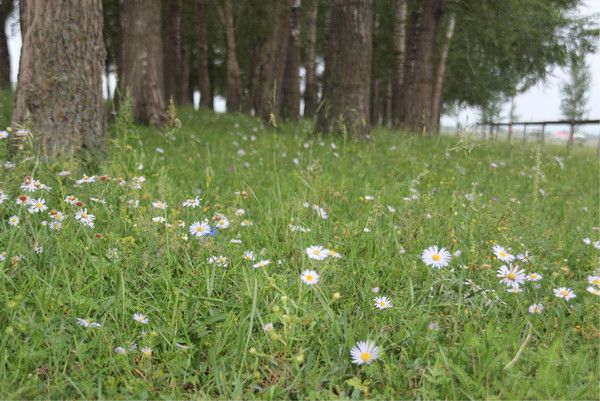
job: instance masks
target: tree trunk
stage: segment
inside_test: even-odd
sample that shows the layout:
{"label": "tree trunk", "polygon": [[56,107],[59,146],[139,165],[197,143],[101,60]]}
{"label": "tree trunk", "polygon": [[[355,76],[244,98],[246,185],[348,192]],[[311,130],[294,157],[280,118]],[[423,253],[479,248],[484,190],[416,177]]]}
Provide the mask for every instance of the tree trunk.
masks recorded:
{"label": "tree trunk", "polygon": [[190,75],[191,53],[189,46],[184,45],[182,49],[182,55],[181,78],[180,87],[179,91],[180,95],[179,104],[182,105],[188,105],[193,103],[193,89],[190,82]]}
{"label": "tree trunk", "polygon": [[165,96],[167,100],[172,97],[179,105],[182,101],[183,95],[181,90],[183,77],[183,57],[182,34],[183,0],[167,0],[166,5],[166,17],[164,34],[163,39],[163,63]]}
{"label": "tree trunk", "polygon": [[121,2],[122,52],[122,77],[120,81],[122,93],[128,92],[131,98],[134,118],[137,122],[146,123],[156,126],[162,125],[166,119],[166,113],[163,76],[162,42],[160,29],[161,25],[161,7],[160,0],[129,0]]}
{"label": "tree trunk", "polygon": [[427,134],[431,132],[431,114],[432,106],[431,99],[433,95],[434,79],[434,55],[436,31],[437,25],[443,9],[444,0],[425,0],[423,7],[423,26],[418,38],[417,51],[415,61],[415,75],[413,84],[412,97],[406,119],[406,125],[411,131],[423,134]]}
{"label": "tree trunk", "polygon": [[200,106],[213,110],[212,93],[209,71],[208,54],[207,20],[206,17],[207,10],[206,5],[207,0],[196,0],[197,9],[196,42],[198,69],[198,85],[200,93]]}
{"label": "tree trunk", "polygon": [[227,111],[232,112],[239,112],[241,105],[241,86],[240,69],[237,58],[236,50],[235,27],[231,0],[223,0],[223,6],[219,9],[220,17],[225,28],[226,44],[226,101]]}
{"label": "tree trunk", "polygon": [[411,13],[409,24],[407,24],[405,46],[404,66],[402,74],[402,80],[399,92],[401,95],[396,98],[395,113],[395,124],[397,127],[406,128],[406,120],[412,100],[413,83],[415,79],[415,69],[417,50],[417,40],[422,29],[422,10],[418,9]]}
{"label": "tree trunk", "polygon": [[299,78],[300,56],[300,12],[301,0],[290,0],[289,33],[287,47],[286,63],[283,82],[282,116],[287,119],[294,121],[298,121],[300,114],[300,85]]}
{"label": "tree trunk", "polygon": [[318,0],[312,0],[308,12],[306,26],[306,54],[305,67],[306,73],[304,99],[304,116],[312,118],[314,116],[318,103],[318,92],[316,72],[316,41],[318,5]]}
{"label": "tree trunk", "polygon": [[317,130],[324,133],[331,132],[339,132],[356,137],[366,137],[370,131],[369,116],[371,76],[373,23],[373,13],[372,0],[331,0],[331,16],[325,60],[327,84],[323,99],[324,104],[318,115]]}
{"label": "tree trunk", "polygon": [[34,137],[35,148],[47,157],[70,157],[81,153],[91,160],[104,157],[106,150],[105,122],[102,95],[102,76],[105,58],[105,51],[102,33],[103,17],[101,0],[66,0],[55,2],[30,0],[22,1],[23,41],[13,119],[16,124],[27,122]]}
{"label": "tree trunk", "polygon": [[395,12],[393,40],[394,62],[392,77],[392,115],[393,125],[398,127],[400,120],[402,101],[404,94],[402,90],[404,79],[406,52],[406,12],[407,14],[406,0],[395,0]]}
{"label": "tree trunk", "polygon": [[265,64],[263,70],[263,77],[262,81],[260,114],[263,120],[275,123],[280,115],[284,69],[286,63],[288,31],[289,27],[288,18],[288,0],[275,0],[273,28],[270,40],[267,44],[264,55]]}
{"label": "tree trunk", "polygon": [[439,130],[443,99],[443,86],[445,70],[447,62],[451,39],[453,37],[456,19],[455,15],[453,13],[449,19],[444,40],[443,47],[436,69],[433,93],[431,122],[430,125],[433,133],[438,134]]}
{"label": "tree trunk", "polygon": [[8,43],[5,31],[6,21],[13,10],[13,0],[0,0],[0,90],[5,89],[11,89],[10,74],[10,62],[8,50]]}

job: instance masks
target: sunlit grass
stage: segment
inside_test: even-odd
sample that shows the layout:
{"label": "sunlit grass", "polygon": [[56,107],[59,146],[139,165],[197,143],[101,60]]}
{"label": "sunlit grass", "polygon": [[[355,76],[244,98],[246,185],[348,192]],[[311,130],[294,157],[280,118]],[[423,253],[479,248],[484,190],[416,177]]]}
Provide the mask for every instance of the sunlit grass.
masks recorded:
{"label": "sunlit grass", "polygon": [[[336,137],[309,137],[309,123],[272,130],[260,128],[257,119],[182,110],[183,127],[171,138],[155,129],[135,127],[112,132],[111,157],[96,174],[110,175],[110,181],[73,185],[86,171],[75,162],[46,166],[32,158],[0,172],[0,188],[11,198],[0,205],[0,252],[7,251],[6,262],[0,262],[0,329],[0,398],[377,398],[382,399],[415,398],[589,399],[598,397],[598,297],[586,292],[587,278],[598,268],[599,251],[582,239],[598,240],[599,169],[593,150],[579,150],[568,156],[563,150],[484,143],[456,138],[423,138],[377,129],[371,142],[356,142]],[[491,253],[494,243],[512,248],[514,254],[529,252],[533,260],[520,266],[543,275],[540,289],[528,282],[522,294],[510,294],[495,275],[501,264]],[[45,199],[49,208],[65,212],[64,229],[54,232],[42,224],[48,213],[32,214],[14,203],[25,175],[32,175],[53,190],[34,194]],[[217,212],[229,217],[232,226],[201,242],[187,232],[192,221],[211,220]],[[432,244],[462,253],[440,271],[422,263],[421,252]],[[379,358],[369,365],[352,365],[349,351],[356,342],[368,339],[379,346]],[[96,217],[95,228],[84,227],[73,218],[77,208],[62,201],[67,194],[77,196]],[[319,244],[342,253],[342,259],[310,260],[304,248]],[[395,304],[391,309],[379,310],[373,306],[374,286]],[[569,302],[553,297],[552,288],[571,287],[578,297]],[[316,270],[321,278],[315,286],[304,285],[299,278],[304,269]],[[208,257],[222,255],[230,259],[227,268],[208,264]],[[196,196],[203,198],[199,208],[182,208],[181,201]],[[103,325],[98,328],[79,327],[76,318],[88,318]],[[544,304],[544,313],[534,316],[527,309],[533,302]],[[139,191],[130,186],[133,176],[146,178]],[[131,319],[136,311],[150,320],[146,326]],[[133,341],[139,349],[120,355],[114,347],[128,348]],[[11,215],[20,215],[20,224],[13,228],[6,222]],[[252,263],[269,258],[271,264],[254,270]],[[246,249],[257,254],[254,262],[241,258]],[[169,204],[166,210],[151,208],[157,199]],[[313,205],[326,209],[330,218],[322,219]],[[309,228],[311,232],[290,231],[289,224]],[[140,347],[151,347],[152,357],[143,356]],[[261,327],[270,321],[275,329],[265,333]],[[64,179],[56,174],[67,168],[72,174]],[[170,226],[151,220],[162,215]],[[236,209],[245,209],[245,217],[236,217]],[[243,218],[254,224],[241,228]]]}

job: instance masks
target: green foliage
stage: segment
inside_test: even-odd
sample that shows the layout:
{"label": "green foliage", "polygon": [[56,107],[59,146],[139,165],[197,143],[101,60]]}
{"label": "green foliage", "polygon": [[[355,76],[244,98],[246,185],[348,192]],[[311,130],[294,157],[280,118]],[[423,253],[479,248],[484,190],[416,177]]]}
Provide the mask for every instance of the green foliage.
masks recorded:
{"label": "green foliage", "polygon": [[583,119],[586,113],[586,109],[589,98],[589,92],[591,85],[591,73],[585,62],[585,55],[577,54],[570,57],[569,68],[569,81],[564,83],[562,87],[563,94],[563,98],[561,102],[561,110],[564,118],[570,120],[579,120]]}
{"label": "green foliage", "polygon": [[[11,198],[0,205],[0,252],[7,251],[6,261],[0,262],[0,358],[0,399],[208,399],[345,399],[349,398],[398,399],[593,399],[598,395],[597,334],[598,298],[586,292],[586,276],[598,267],[598,251],[581,241],[587,236],[597,239],[599,162],[592,151],[537,150],[446,138],[423,138],[376,130],[370,143],[337,140],[309,137],[310,125],[279,126],[277,134],[249,118],[192,111],[184,108],[178,111],[183,126],[173,141],[147,127],[131,127],[129,117],[117,117],[118,131],[111,142],[111,157],[102,168],[113,179],[75,186],[84,171],[73,165],[37,166],[31,158],[0,174],[0,186]],[[524,268],[544,274],[538,290],[529,282],[523,294],[508,294],[495,275],[500,263],[492,257],[491,246],[498,242],[516,253],[529,251],[533,258]],[[14,202],[25,175],[33,175],[53,190],[35,194],[66,215],[62,231],[52,231],[43,223],[48,214],[30,214]],[[232,226],[203,241],[190,237],[187,228],[192,221],[212,218],[216,212],[229,216]],[[432,270],[420,261],[421,250],[434,244],[463,252],[446,269]],[[380,358],[368,366],[351,365],[349,351],[356,341],[370,338],[381,349]],[[96,228],[82,227],[73,217],[77,208],[63,202],[66,195],[76,195],[96,217]],[[319,262],[306,258],[304,248],[318,243],[339,251],[344,257]],[[373,286],[392,299],[395,307],[381,312],[373,307]],[[319,271],[322,280],[314,287],[303,286],[298,275],[307,267]],[[153,348],[151,359],[136,350],[120,356],[112,349],[132,343]],[[247,248],[272,264],[257,270],[240,256]],[[568,303],[551,295],[556,286],[572,287],[578,296]],[[197,194],[202,197],[200,208],[182,208],[181,201]],[[229,267],[207,265],[208,256],[227,255]],[[532,302],[543,302],[545,313],[534,317],[526,311]],[[79,327],[76,318],[89,318],[103,325],[99,328]],[[324,221],[305,201],[328,209],[329,219]],[[147,326],[131,320],[133,312],[144,312],[150,320]],[[131,187],[132,178],[143,175],[147,180],[139,191]],[[6,219],[13,214],[22,218],[18,227],[9,227]],[[291,232],[289,223],[310,228],[310,233]],[[166,210],[151,208],[156,199],[169,203]],[[260,326],[272,321],[275,331],[266,335]],[[72,171],[70,178],[57,175],[65,167]],[[239,223],[245,218],[255,223],[244,228]],[[518,361],[504,370],[522,347]],[[244,218],[235,216],[239,207],[247,211]],[[554,158],[563,157],[564,171]],[[169,225],[151,219],[163,216]],[[417,200],[404,200],[417,192]],[[522,348],[530,328],[532,336]]]}

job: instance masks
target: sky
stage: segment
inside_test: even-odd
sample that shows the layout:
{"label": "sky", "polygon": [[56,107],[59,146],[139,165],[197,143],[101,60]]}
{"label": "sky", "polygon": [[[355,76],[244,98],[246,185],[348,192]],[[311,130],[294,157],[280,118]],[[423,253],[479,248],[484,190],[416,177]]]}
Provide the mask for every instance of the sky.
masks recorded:
{"label": "sky", "polygon": [[[560,105],[561,95],[561,85],[566,79],[566,70],[556,67],[545,81],[539,83],[524,93],[515,98],[517,114],[522,121],[556,120],[561,119]],[[592,81],[589,98],[587,118],[600,119],[600,50],[587,56],[587,63],[591,71]],[[17,78],[21,39],[18,27],[18,18],[14,17],[7,23],[6,32],[9,38],[9,52],[11,60],[11,78],[15,83]],[[579,10],[579,14],[588,16],[594,14],[600,18],[600,0],[585,0]],[[458,119],[463,126],[468,126],[478,121],[479,117],[478,111],[473,109],[466,109],[459,114]],[[456,125],[456,117],[443,116],[441,125],[452,127]],[[224,112],[225,104],[224,99],[218,97],[215,101],[215,110]],[[585,130],[593,134],[600,135],[600,126],[590,126]],[[509,109],[508,103],[503,110],[503,116],[505,120]]]}

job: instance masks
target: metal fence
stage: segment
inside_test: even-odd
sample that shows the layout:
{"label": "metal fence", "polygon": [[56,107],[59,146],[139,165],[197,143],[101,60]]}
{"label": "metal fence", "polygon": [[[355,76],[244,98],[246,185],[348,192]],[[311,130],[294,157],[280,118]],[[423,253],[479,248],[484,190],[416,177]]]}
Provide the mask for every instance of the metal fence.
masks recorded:
{"label": "metal fence", "polygon": [[[538,141],[542,144],[546,142],[546,126],[558,125],[568,126],[569,128],[567,143],[567,147],[570,148],[574,145],[576,127],[590,125],[600,125],[600,118],[593,120],[567,120],[545,121],[508,122],[490,122],[477,124],[478,131],[481,135],[482,139],[497,140],[499,136],[500,127],[505,127],[507,140],[509,143],[514,139],[514,128],[518,127],[522,127],[522,142],[525,143],[528,141],[528,127],[536,127],[542,129],[535,132]],[[597,142],[600,150],[600,134]]]}

